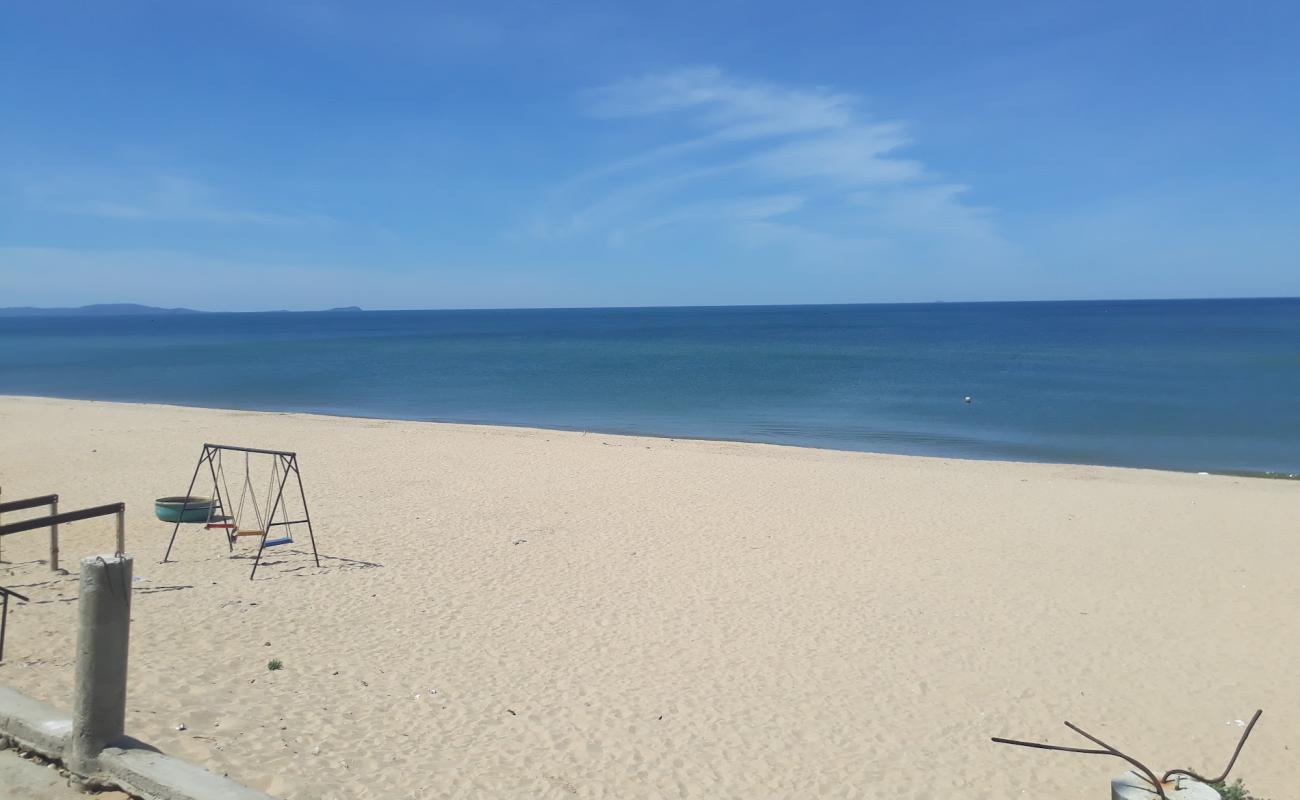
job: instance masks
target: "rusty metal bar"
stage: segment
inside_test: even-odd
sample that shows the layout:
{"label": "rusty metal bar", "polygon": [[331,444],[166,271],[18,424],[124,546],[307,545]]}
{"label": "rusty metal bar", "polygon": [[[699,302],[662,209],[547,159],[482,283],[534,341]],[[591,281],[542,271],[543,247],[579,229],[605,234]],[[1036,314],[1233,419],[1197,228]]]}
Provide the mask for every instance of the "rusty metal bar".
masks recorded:
{"label": "rusty metal bar", "polygon": [[[285,485],[290,472],[286,469],[283,473],[271,508],[266,517],[267,523],[271,522],[275,512],[280,506]],[[259,544],[259,548],[250,575],[250,581],[254,579],[257,567],[260,563],[260,559],[266,547],[270,525],[266,524],[263,529]]]}
{"label": "rusty metal bar", "polygon": [[0,662],[3,658],[4,644],[7,626],[7,620],[9,597],[12,596],[25,602],[29,601],[27,597],[23,595],[0,586]]}
{"label": "rusty metal bar", "polygon": [[296,477],[304,510],[305,521],[308,528],[309,536],[313,551],[313,555],[316,566],[320,568],[320,561],[309,511],[301,478],[301,475],[295,454],[287,459],[289,468],[291,467]]}
{"label": "rusty metal bar", "polygon": [[[51,571],[58,572],[60,568],[59,565],[59,527],[57,523],[52,523],[50,528],[49,567]],[[58,516],[58,496],[54,495],[49,507],[51,516]]]}
{"label": "rusty metal bar", "polygon": [[1155,776],[1154,772],[1134,758],[1124,753],[1082,730],[1068,721],[1064,722],[1067,727],[1096,744],[1108,750],[1114,755],[1121,758],[1142,771],[1156,792],[1162,800],[1168,800],[1163,788],[1163,782]]}
{"label": "rusty metal bar", "polygon": [[217,448],[225,450],[258,454],[275,455],[289,457],[297,456],[295,452],[273,450],[226,445],[205,443],[204,448]]}
{"label": "rusty metal bar", "polygon": [[1262,714],[1262,709],[1258,709],[1254,714],[1250,722],[1246,727],[1227,765],[1220,776],[1213,778],[1205,778],[1189,770],[1176,769],[1166,772],[1162,779],[1166,780],[1173,775],[1185,775],[1206,784],[1213,784],[1225,782],[1256,723]]}
{"label": "rusty metal bar", "polygon": [[993,736],[992,741],[996,743],[1048,750],[1088,754],[1105,754],[1121,758],[1141,771],[1152,788],[1152,792],[1164,800],[1168,800],[1164,790],[1164,785],[1172,776],[1185,776],[1207,785],[1222,784],[1226,781],[1254,727],[1264,712],[1260,708],[1254,714],[1242,734],[1227,765],[1219,776],[1206,778],[1189,769],[1173,769],[1166,772],[1158,780],[1152,771],[1140,762],[1067,721],[1064,724],[1075,732],[1104,749],[1089,749],[1014,740]]}
{"label": "rusty metal bar", "polygon": [[1140,762],[1067,721],[1064,724],[1073,731],[1097,745],[1103,749],[1090,749],[1013,740],[994,736],[991,740],[996,743],[1040,749],[1074,753],[1108,755],[1123,759],[1141,771],[1152,786],[1152,791],[1163,800],[1169,800],[1164,792],[1162,783],[1151,770]]}
{"label": "rusty metal bar", "polygon": [[73,511],[1,525],[0,526],[0,536],[4,536],[58,524],[114,514],[122,514],[124,510],[124,502],[111,504]]}
{"label": "rusty metal bar", "polygon": [[1055,751],[1088,754],[1113,755],[1109,750],[1080,748],[1015,740],[999,737],[992,737],[992,742],[1017,746]]}
{"label": "rusty metal bar", "polygon": [[[49,516],[56,516],[58,512],[58,502],[60,497],[56,494],[48,495],[0,503],[0,513],[25,510],[42,506],[49,506]],[[58,538],[59,534],[58,523],[50,524],[50,533],[49,566],[52,571],[59,571],[59,547]]]}
{"label": "rusty metal bar", "polygon": [[[203,452],[196,465],[190,484],[185,493],[187,499],[191,496],[199,471],[205,460],[208,460],[210,471],[212,467],[211,460],[212,456],[211,445],[205,444]],[[182,509],[174,525],[169,543],[161,563],[167,563],[177,535],[186,506],[182,505]],[[213,471],[214,489],[214,500],[220,498],[219,489],[216,485],[216,475]]]}
{"label": "rusty metal bar", "polygon": [[46,506],[57,503],[58,499],[57,494],[43,496],[23,499],[0,503],[0,513],[23,510],[42,506]]}

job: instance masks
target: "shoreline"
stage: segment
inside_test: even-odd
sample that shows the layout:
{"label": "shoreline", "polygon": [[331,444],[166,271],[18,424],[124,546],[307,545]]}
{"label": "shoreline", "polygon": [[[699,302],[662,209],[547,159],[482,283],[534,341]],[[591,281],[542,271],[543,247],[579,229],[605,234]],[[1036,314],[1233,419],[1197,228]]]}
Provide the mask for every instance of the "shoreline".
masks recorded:
{"label": "shoreline", "polygon": [[428,417],[424,418],[388,417],[295,409],[234,408],[132,400],[109,400],[74,397],[0,394],[0,400],[41,400],[146,407],[189,409],[232,413],[298,415],[331,419],[373,421],[508,429],[528,431],[586,434],[674,441],[690,441],[775,447],[835,453],[855,453],[873,456],[966,461],[983,463],[1063,466],[1150,471],[1192,475],[1205,475],[1290,481],[1300,481],[1300,473],[1264,470],[1184,469],[1156,466],[1109,464],[1086,462],[996,458],[964,455],[942,455],[833,447],[721,437],[663,434],[645,431],[534,425],[486,421],[471,421]]}
{"label": "shoreline", "polygon": [[[283,800],[371,800],[438,796],[535,797],[930,797],[954,791],[977,800],[1105,788],[1116,765],[1000,748],[989,737],[1050,738],[1066,718],[1157,767],[1217,768],[1240,736],[1232,721],[1266,710],[1235,771],[1261,796],[1283,796],[1300,764],[1289,719],[1300,718],[1296,639],[1299,494],[1291,483],[1140,469],[910,457],[794,447],[92,401],[0,397],[0,481],[7,499],[57,493],[68,510],[121,500],[127,504],[127,552],[135,557],[127,734]],[[159,563],[174,527],[152,517],[153,499],[185,490],[204,441],[297,451],[322,566],[303,543],[276,548],[249,581],[250,545],[229,552],[221,532],[183,525],[169,563]],[[86,520],[60,527],[65,577],[50,574],[42,532],[5,537],[0,582],[33,598],[12,606],[0,683],[64,710],[72,693],[79,563],[114,541],[111,521]],[[241,480],[243,458],[225,462],[233,484]],[[252,478],[260,492],[271,466]]]}

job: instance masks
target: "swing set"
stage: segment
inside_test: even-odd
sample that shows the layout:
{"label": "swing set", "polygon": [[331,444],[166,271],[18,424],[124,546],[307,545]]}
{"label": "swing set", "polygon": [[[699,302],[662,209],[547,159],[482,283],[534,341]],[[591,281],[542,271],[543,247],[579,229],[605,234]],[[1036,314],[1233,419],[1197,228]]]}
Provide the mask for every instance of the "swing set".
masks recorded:
{"label": "swing set", "polygon": [[[205,530],[223,530],[231,553],[238,540],[247,537],[258,537],[258,550],[249,579],[254,578],[264,550],[293,543],[294,526],[306,525],[316,566],[320,564],[296,454],[292,452],[205,443],[185,497],[159,498],[155,506],[158,518],[176,523],[162,562],[168,562],[181,523],[202,523]],[[224,468],[224,458],[227,453],[243,455],[243,474],[236,502]],[[253,456],[270,456],[269,478],[260,503],[258,490],[253,481]],[[295,478],[302,507],[302,518],[291,520],[284,489],[291,475]],[[205,464],[213,485],[212,497],[195,497],[190,495]]]}

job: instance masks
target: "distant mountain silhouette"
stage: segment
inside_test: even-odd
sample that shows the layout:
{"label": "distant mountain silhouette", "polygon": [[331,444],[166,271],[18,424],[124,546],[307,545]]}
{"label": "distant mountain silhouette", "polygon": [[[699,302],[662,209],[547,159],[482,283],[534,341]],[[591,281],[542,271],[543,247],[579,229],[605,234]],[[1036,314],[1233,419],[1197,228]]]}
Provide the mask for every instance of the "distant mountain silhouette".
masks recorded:
{"label": "distant mountain silhouette", "polygon": [[0,316],[9,317],[38,316],[111,316],[177,314],[197,314],[202,312],[185,308],[163,308],[131,303],[122,303],[118,304],[95,304],[72,308],[56,308],[14,307],[0,308]]}
{"label": "distant mountain silhouette", "polygon": [[[184,308],[166,308],[130,303],[96,304],[72,308],[4,307],[0,309],[0,317],[76,316],[111,316],[205,314],[210,312]],[[362,312],[363,308],[356,306],[348,306],[326,309],[327,312]],[[300,313],[283,310],[259,313]]]}

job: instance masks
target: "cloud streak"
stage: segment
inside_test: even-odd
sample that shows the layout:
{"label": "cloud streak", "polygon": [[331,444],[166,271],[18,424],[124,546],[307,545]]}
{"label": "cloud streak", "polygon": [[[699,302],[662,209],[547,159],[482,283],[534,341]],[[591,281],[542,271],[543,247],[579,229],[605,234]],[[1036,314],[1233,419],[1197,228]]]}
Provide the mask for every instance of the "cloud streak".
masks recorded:
{"label": "cloud streak", "polygon": [[558,187],[534,230],[550,237],[603,236],[611,243],[624,244],[669,228],[695,226],[703,236],[716,234],[765,248],[777,240],[810,256],[844,258],[880,252],[881,245],[920,236],[939,237],[957,243],[996,241],[987,211],[965,203],[968,187],[944,181],[921,161],[901,154],[914,142],[902,122],[875,119],[863,111],[858,97],[822,87],[803,88],[739,79],[714,68],[694,68],[644,76],[586,90],[579,98],[585,114],[619,132],[667,131],[665,139],[585,172]]}
{"label": "cloud streak", "polygon": [[100,181],[44,181],[29,188],[27,193],[59,212],[128,223],[143,222],[174,222],[231,226],[288,227],[320,226],[333,222],[328,216],[302,213],[281,213],[236,208],[222,202],[215,190],[202,182],[176,175],[155,175],[144,179]]}

